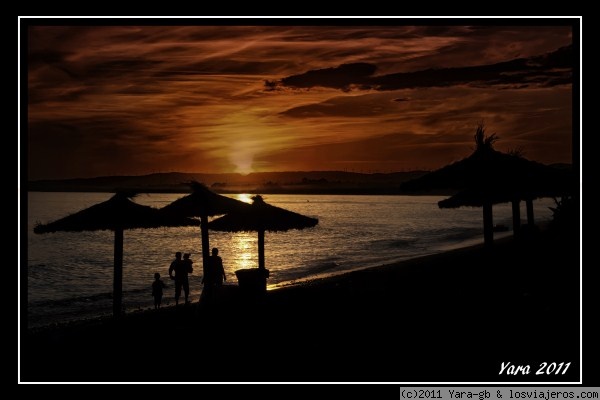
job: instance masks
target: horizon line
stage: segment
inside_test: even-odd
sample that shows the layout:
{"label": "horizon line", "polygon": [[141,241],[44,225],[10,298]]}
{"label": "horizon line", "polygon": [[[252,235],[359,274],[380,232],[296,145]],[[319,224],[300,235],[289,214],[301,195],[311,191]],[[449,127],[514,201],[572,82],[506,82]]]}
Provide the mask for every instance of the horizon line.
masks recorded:
{"label": "horizon line", "polygon": [[[102,178],[131,177],[141,177],[155,175],[182,174],[205,175],[228,175],[247,176],[261,174],[273,174],[296,173],[339,173],[364,175],[389,174],[419,172],[430,172],[434,170],[423,168],[415,168],[413,169],[408,169],[392,171],[375,169],[371,170],[357,170],[353,169],[347,170],[294,170],[272,171],[254,171],[246,174],[238,172],[192,172],[176,171],[152,172],[137,174],[112,174],[83,177],[42,178],[27,179],[27,182],[52,181],[63,180],[95,179]],[[574,163],[565,163],[557,162],[557,163],[546,164],[550,166],[557,165],[572,166]]]}

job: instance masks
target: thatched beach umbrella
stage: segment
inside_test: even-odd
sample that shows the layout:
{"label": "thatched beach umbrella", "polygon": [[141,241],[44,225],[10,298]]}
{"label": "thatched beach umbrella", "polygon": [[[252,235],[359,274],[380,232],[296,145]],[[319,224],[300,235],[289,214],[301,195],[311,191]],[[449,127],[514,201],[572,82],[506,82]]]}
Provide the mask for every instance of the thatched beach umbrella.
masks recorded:
{"label": "thatched beach umbrella", "polygon": [[[499,191],[471,190],[464,190],[447,199],[438,202],[439,208],[457,208],[465,206],[468,207],[483,207],[484,231],[484,243],[490,245],[493,241],[493,225],[492,205],[513,201],[514,197],[512,195]],[[513,206],[513,226],[515,226],[515,215]]]}
{"label": "thatched beach umbrella", "polygon": [[202,255],[204,272],[206,275],[207,265],[210,255],[208,225],[208,217],[224,214],[241,210],[250,206],[246,203],[215,193],[202,184],[196,181],[189,183],[192,189],[192,193],[176,200],[170,204],[162,208],[161,212],[178,217],[200,217]]}
{"label": "thatched beach umbrella", "polygon": [[496,135],[486,136],[483,125],[479,125],[475,134],[476,150],[468,157],[401,185],[404,191],[418,191],[448,189],[461,191],[453,200],[446,203],[440,202],[440,207],[447,208],[451,204],[455,206],[464,205],[483,207],[484,230],[484,240],[486,244],[491,244],[493,237],[492,205],[504,202],[512,202],[513,220],[513,230],[517,231],[520,224],[520,200],[526,200],[528,223],[533,226],[533,200],[540,197],[551,197],[563,194],[568,191],[566,175],[553,168],[524,158],[519,155],[503,153],[493,149],[493,144],[497,139]]}
{"label": "thatched beach umbrella", "polygon": [[124,229],[188,226],[197,225],[198,221],[188,218],[179,218],[163,214],[158,209],[138,204],[130,200],[131,194],[118,193],[106,201],[92,206],[76,213],[47,224],[35,226],[34,232],[38,234],[62,231],[79,232],[84,231],[111,230],[115,232],[114,251],[113,311],[114,316],[120,315],[122,302],[123,237]]}
{"label": "thatched beach umbrella", "polygon": [[482,207],[487,202],[494,204],[506,203],[511,201],[512,196],[502,192],[486,192],[475,190],[464,190],[448,198],[438,202],[438,207],[443,208],[476,207]]}
{"label": "thatched beach umbrella", "polygon": [[258,232],[258,269],[262,271],[266,271],[265,267],[264,246],[264,237],[266,231],[274,232],[313,227],[318,224],[318,219],[309,217],[268,204],[258,195],[253,197],[253,201],[252,205],[244,209],[234,212],[228,214],[212,221],[208,225],[210,229],[229,232],[252,231]]}

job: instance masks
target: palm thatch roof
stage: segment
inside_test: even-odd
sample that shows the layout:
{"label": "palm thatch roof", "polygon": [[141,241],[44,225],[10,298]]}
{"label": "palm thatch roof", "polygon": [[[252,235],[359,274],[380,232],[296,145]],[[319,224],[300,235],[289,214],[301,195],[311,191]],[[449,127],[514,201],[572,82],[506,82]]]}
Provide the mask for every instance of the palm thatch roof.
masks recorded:
{"label": "palm thatch roof", "polygon": [[438,204],[439,208],[457,208],[465,206],[468,207],[481,207],[488,202],[491,204],[499,204],[513,201],[512,195],[501,191],[493,191],[467,190],[463,190],[454,195],[449,198],[439,201]]}
{"label": "palm thatch roof", "polygon": [[469,193],[480,197],[486,195],[493,202],[560,196],[571,191],[569,175],[567,171],[562,171],[525,158],[519,155],[504,153],[494,150],[492,145],[497,139],[494,134],[485,138],[484,129],[480,124],[475,135],[477,148],[470,156],[411,181],[404,183],[401,188],[406,191],[422,191],[444,189],[461,190],[468,190],[459,197],[465,199]]}
{"label": "palm thatch roof", "polygon": [[240,210],[228,214],[209,223],[209,228],[214,230],[232,232],[247,231],[268,231],[272,232],[281,231],[287,231],[291,229],[302,229],[312,227],[318,224],[318,219],[309,217],[287,210],[266,203],[261,196],[258,195],[253,197],[253,201],[252,205]]}
{"label": "palm thatch roof", "polygon": [[47,224],[39,224],[33,229],[36,234],[63,231],[72,231],[76,232],[83,231],[108,230],[178,226],[190,226],[199,225],[198,221],[189,218],[166,215],[155,208],[138,204],[130,200],[131,194],[119,192],[108,200]]}
{"label": "palm thatch roof", "polygon": [[403,190],[412,191],[420,191],[438,189],[448,189],[461,190],[477,188],[489,193],[509,193],[519,198],[553,196],[559,195],[569,190],[567,177],[565,173],[556,169],[521,157],[500,152],[492,149],[486,150],[477,150],[468,157],[416,179],[405,183],[402,187]]}
{"label": "palm thatch roof", "polygon": [[187,217],[196,216],[195,217],[220,215],[241,209],[248,206],[246,203],[224,196],[218,194],[212,191],[202,184],[196,181],[189,183],[192,189],[192,193],[176,200],[170,204],[162,208],[162,212],[170,215],[189,216]]}

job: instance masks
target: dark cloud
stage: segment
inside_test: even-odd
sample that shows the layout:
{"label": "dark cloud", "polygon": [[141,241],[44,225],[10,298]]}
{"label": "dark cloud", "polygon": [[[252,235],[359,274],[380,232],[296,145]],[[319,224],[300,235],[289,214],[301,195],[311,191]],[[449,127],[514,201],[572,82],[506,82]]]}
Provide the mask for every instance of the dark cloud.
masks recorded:
{"label": "dark cloud", "polygon": [[338,67],[315,70],[309,71],[303,74],[288,77],[281,79],[281,84],[285,86],[296,88],[309,88],[317,86],[346,90],[355,85],[361,85],[369,82],[370,77],[376,72],[377,66],[366,63],[353,63],[351,64],[344,64]]}
{"label": "dark cloud", "polygon": [[262,61],[247,61],[230,59],[226,60],[217,59],[219,60],[206,60],[174,66],[158,71],[153,75],[157,77],[179,77],[187,79],[192,75],[209,74],[243,74],[254,75],[274,73],[283,69],[290,65],[289,61],[282,60]]}
{"label": "dark cloud", "polygon": [[105,116],[99,115],[94,118],[76,119],[63,118],[61,122],[34,121],[29,124],[29,172],[34,176],[44,177],[48,175],[47,165],[52,165],[52,173],[75,177],[120,174],[125,175],[164,171],[165,165],[169,165],[168,170],[189,171],[190,162],[213,164],[219,162],[206,155],[178,145],[186,140],[186,135],[173,130],[177,117],[150,122],[125,113],[119,116],[113,114]]}
{"label": "dark cloud", "polygon": [[63,63],[67,56],[71,55],[69,52],[59,51],[48,49],[41,49],[30,53],[28,57],[28,65],[30,69],[36,68],[42,65],[51,65]]}
{"label": "dark cloud", "polygon": [[144,74],[150,70],[155,70],[161,66],[163,62],[154,60],[150,60],[142,58],[122,58],[101,62],[97,61],[82,65],[80,68],[80,75],[93,78],[97,80],[101,78],[110,79],[126,75]]}
{"label": "dark cloud", "polygon": [[497,85],[510,85],[514,86],[527,85],[550,86],[570,83],[572,78],[572,46],[567,46],[548,54],[527,58],[522,58],[494,64],[465,67],[430,69],[420,71],[390,74],[379,76],[374,75],[377,69],[375,65],[364,63],[345,64],[338,67],[314,70],[309,71],[302,74],[285,77],[280,80],[280,85],[292,88],[303,88],[322,87],[338,89],[346,91],[351,88],[386,91],[412,88],[437,87],[460,85],[490,86]]}
{"label": "dark cloud", "polygon": [[[358,141],[367,147],[356,146],[355,154],[362,150],[379,154],[386,149],[376,149],[374,145],[382,145],[387,149],[396,145],[414,145],[417,153],[420,145],[428,147],[427,154],[432,155],[439,150],[440,154],[434,158],[415,159],[410,152],[402,161],[420,162],[424,166],[430,159],[429,168],[435,168],[454,160],[456,144],[463,143],[463,149],[472,149],[472,132],[477,123],[483,119],[491,133],[497,133],[501,139],[496,146],[502,150],[520,147],[525,149],[528,157],[546,163],[570,161],[572,141],[571,134],[572,108],[571,87],[564,85],[524,90],[493,90],[462,86],[447,88],[408,89],[401,92],[378,92],[355,96],[338,96],[320,103],[308,104],[287,110],[283,115],[301,121],[335,121],[343,126],[336,141],[341,149],[347,149],[344,143]],[[374,126],[367,121],[377,120],[377,131],[392,130],[400,128],[411,135],[399,134],[382,142],[345,138],[354,132],[362,130],[369,132]],[[316,145],[309,148],[320,148],[306,154],[322,154],[321,160],[325,163],[326,152],[337,153],[333,143],[329,148]],[[399,102],[392,101],[399,95],[411,101]],[[439,149],[447,149],[447,154]],[[565,151],[556,152],[559,148]]]}
{"label": "dark cloud", "polygon": [[372,117],[381,115],[398,113],[405,109],[402,103],[409,99],[394,99],[390,101],[388,94],[379,94],[377,93],[354,96],[337,96],[329,99],[323,102],[303,105],[291,108],[281,113],[283,116],[297,118],[334,117],[355,118]]}

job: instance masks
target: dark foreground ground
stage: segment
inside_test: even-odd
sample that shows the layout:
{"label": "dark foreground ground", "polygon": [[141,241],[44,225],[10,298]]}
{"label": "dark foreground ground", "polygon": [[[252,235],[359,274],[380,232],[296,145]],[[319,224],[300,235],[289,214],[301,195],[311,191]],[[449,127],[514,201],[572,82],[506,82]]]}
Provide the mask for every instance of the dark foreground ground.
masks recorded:
{"label": "dark foreground ground", "polygon": [[[505,240],[490,250],[475,247],[357,272],[300,286],[271,291],[263,300],[241,299],[236,288],[228,288],[219,305],[194,304],[190,306],[130,315],[118,321],[95,321],[23,333],[21,345],[21,381],[292,381],[465,382],[486,381],[575,382],[579,380],[579,252],[577,235],[566,237],[545,233],[521,240]],[[565,375],[535,375],[541,362],[572,363]],[[530,366],[530,375],[499,375],[502,362]]]}

